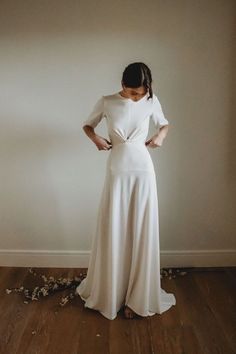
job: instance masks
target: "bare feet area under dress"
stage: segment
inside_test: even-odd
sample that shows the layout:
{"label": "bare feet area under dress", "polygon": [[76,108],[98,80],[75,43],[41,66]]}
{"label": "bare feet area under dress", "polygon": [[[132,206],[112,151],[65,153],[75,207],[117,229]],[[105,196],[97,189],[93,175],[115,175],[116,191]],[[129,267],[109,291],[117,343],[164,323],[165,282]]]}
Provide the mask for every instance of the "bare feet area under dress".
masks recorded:
{"label": "bare feet area under dress", "polygon": [[99,98],[89,116],[83,123],[95,128],[102,119],[106,119],[108,134],[113,147],[107,153],[106,173],[96,220],[96,231],[93,239],[87,274],[76,289],[76,293],[85,301],[84,306],[98,311],[109,320],[115,319],[120,309],[125,305],[141,316],[150,316],[163,313],[176,303],[175,296],[161,288],[159,236],[159,221],[158,200],[155,169],[148,148],[145,144],[148,135],[150,118],[152,119],[157,129],[170,123],[165,117],[159,100],[155,94],[148,100],[148,93],[137,101],[121,96],[119,92],[111,95],[105,95]]}

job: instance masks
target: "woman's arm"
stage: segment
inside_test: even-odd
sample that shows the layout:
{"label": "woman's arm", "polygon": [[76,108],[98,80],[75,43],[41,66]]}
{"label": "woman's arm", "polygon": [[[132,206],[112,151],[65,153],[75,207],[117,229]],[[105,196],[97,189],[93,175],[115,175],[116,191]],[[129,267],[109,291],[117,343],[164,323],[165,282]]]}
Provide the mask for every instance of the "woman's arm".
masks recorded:
{"label": "woman's arm", "polygon": [[88,125],[84,125],[83,128],[83,129],[85,133],[94,143],[97,146],[98,150],[109,150],[112,146],[111,142],[110,142],[106,139],[96,134],[93,127]]}
{"label": "woman's arm", "polygon": [[169,124],[164,126],[163,126],[159,129],[158,133],[157,133],[145,143],[148,147],[152,147],[153,148],[162,146],[163,142],[166,137],[168,133],[169,128]]}
{"label": "woman's arm", "polygon": [[157,130],[157,133],[150,139],[144,143],[150,147],[154,147],[161,146],[163,142],[167,135],[169,127],[169,122],[166,118],[163,112],[162,107],[158,98],[154,93],[153,96],[153,104],[151,118],[153,121]]}
{"label": "woman's arm", "polygon": [[162,126],[159,131],[157,135],[158,138],[159,136],[159,139],[164,140],[166,137],[168,133],[169,127],[169,123],[168,125]]}
{"label": "woman's arm", "polygon": [[86,134],[94,143],[97,146],[98,150],[109,150],[111,147],[111,143],[106,139],[96,134],[94,130],[100,122],[105,115],[104,106],[104,95],[97,100],[97,101],[93,107],[92,111],[84,122],[83,127],[83,129]]}
{"label": "woman's arm", "polygon": [[93,141],[96,135],[96,134],[93,127],[88,125],[84,125],[83,128],[84,131],[87,136]]}

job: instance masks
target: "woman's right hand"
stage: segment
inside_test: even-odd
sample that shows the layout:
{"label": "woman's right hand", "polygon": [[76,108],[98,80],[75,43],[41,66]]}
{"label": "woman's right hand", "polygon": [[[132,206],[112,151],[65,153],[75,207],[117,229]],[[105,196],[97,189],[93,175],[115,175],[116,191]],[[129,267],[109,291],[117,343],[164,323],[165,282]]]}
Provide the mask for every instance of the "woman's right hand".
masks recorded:
{"label": "woman's right hand", "polygon": [[98,149],[99,150],[110,150],[112,147],[112,143],[106,139],[98,135],[95,135],[94,139],[93,137],[93,142],[94,142]]}

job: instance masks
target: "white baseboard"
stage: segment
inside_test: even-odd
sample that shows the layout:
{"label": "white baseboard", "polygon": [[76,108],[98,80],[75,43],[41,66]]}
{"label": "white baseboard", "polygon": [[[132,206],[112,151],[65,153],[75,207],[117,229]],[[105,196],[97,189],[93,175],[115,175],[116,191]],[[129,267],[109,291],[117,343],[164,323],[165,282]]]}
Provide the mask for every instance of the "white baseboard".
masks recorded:
{"label": "white baseboard", "polygon": [[[68,250],[64,251],[54,250],[0,250],[0,266],[15,267],[36,267],[59,268],[87,268],[89,263],[90,251],[72,251]],[[217,250],[185,250],[161,251],[161,261],[160,259],[161,268],[170,267],[217,267],[236,266],[236,249],[225,249],[221,250]]]}
{"label": "white baseboard", "polygon": [[183,250],[165,251],[161,251],[161,267],[221,267],[227,267],[236,266],[236,249],[221,249],[223,250],[218,249],[214,250]]}

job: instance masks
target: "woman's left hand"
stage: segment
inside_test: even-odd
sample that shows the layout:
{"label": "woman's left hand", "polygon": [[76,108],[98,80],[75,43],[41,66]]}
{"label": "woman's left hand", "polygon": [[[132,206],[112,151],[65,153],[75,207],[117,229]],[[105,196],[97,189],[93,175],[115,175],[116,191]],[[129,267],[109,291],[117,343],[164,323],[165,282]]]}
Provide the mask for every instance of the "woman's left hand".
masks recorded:
{"label": "woman's left hand", "polygon": [[164,138],[159,135],[155,136],[157,135],[155,135],[147,141],[146,140],[145,145],[149,147],[154,148],[162,146],[162,145]]}

